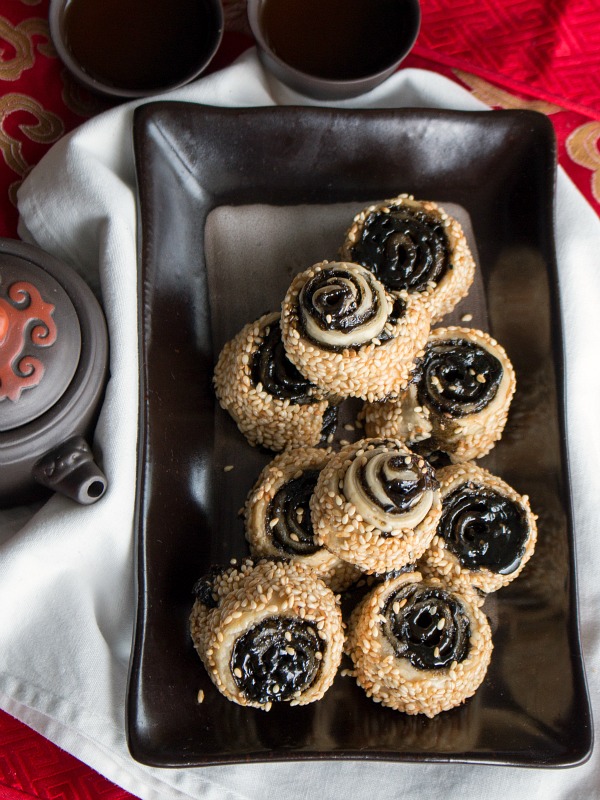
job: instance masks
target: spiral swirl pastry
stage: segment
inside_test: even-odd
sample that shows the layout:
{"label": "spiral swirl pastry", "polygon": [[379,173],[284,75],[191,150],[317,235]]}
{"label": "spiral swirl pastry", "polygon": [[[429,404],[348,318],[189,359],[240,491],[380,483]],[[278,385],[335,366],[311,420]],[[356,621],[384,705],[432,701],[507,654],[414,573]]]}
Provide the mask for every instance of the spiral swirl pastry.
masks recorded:
{"label": "spiral swirl pastry", "polygon": [[460,601],[441,587],[408,584],[402,587],[388,598],[383,614],[385,621],[381,623],[383,634],[388,638],[398,658],[406,658],[417,669],[435,669],[448,666],[455,660],[458,664],[465,659],[469,650],[469,619]]}
{"label": "spiral swirl pastry", "polygon": [[288,702],[292,705],[302,705],[320,699],[333,681],[341,659],[344,638],[339,605],[333,592],[309,569],[292,562],[262,560],[256,563],[249,560],[239,566],[211,574],[208,579],[197,583],[198,592],[190,618],[190,629],[194,645],[212,681],[222,694],[238,704],[269,710],[273,703]]}
{"label": "spiral swirl pastry", "polygon": [[287,447],[303,444],[316,445],[325,441],[335,430],[337,423],[337,398],[328,399],[328,392],[318,388],[305,378],[287,358],[281,339],[280,315],[272,312],[247,325],[223,347],[215,368],[214,379],[215,390],[220,404],[231,416],[250,444],[279,452]]}
{"label": "spiral swirl pastry", "polygon": [[331,456],[331,451],[309,447],[291,448],[277,456],[265,467],[248,496],[245,507],[246,536],[253,556],[266,557],[281,557],[295,560],[312,568],[326,584],[336,591],[342,591],[360,576],[358,570],[341,560],[322,546],[317,539],[313,526],[310,510],[310,503],[320,472]]}
{"label": "spiral swirl pastry", "polygon": [[240,690],[249,700],[262,704],[274,701],[287,701],[311,686],[319,671],[323,656],[324,644],[314,625],[299,618],[279,616],[264,619],[241,635],[234,644],[231,659],[231,671]]}
{"label": "spiral swirl pastry", "polygon": [[411,379],[417,357],[425,346],[430,324],[430,311],[422,304],[412,299],[404,292],[393,298],[371,272],[357,264],[338,262],[322,262],[297,275],[290,287],[282,304],[281,326],[283,343],[289,359],[311,384],[342,397],[350,396],[376,400],[399,395]]}
{"label": "spiral swirl pastry", "polygon": [[432,468],[423,458],[416,456],[398,440],[365,439],[345,447],[331,459],[321,472],[310,504],[313,524],[319,541],[329,550],[342,559],[369,573],[386,573],[399,570],[416,561],[427,547],[435,531],[441,510],[438,484]]}
{"label": "spiral swirl pastry", "polygon": [[347,499],[354,504],[364,520],[377,526],[383,535],[405,527],[416,527],[426,516],[432,507],[434,491],[438,485],[431,467],[424,459],[389,448],[388,443],[382,442],[379,446],[367,451],[359,458],[353,460],[347,470],[344,479],[344,493]]}
{"label": "spiral swirl pastry", "polygon": [[371,436],[396,436],[426,457],[436,453],[436,464],[444,463],[444,453],[453,464],[468,461],[486,455],[502,436],[516,384],[514,369],[504,349],[486,333],[473,329],[449,327],[435,329],[431,333],[423,356],[415,373],[415,381],[400,398],[366,406],[364,410],[366,433]]}
{"label": "spiral swirl pastry", "polygon": [[515,571],[522,559],[529,533],[526,516],[523,508],[493,489],[467,482],[446,498],[438,530],[445,540],[449,549],[457,556],[462,566],[472,569],[486,568],[501,574],[509,574]]}
{"label": "spiral swirl pastry", "polygon": [[507,585],[518,576],[534,551],[537,535],[536,518],[531,510],[528,498],[520,495],[504,481],[475,464],[452,465],[438,470],[442,497],[442,512],[435,536],[419,564],[424,574],[437,576],[458,591],[473,587],[485,594]]}
{"label": "spiral swirl pastry", "polygon": [[314,491],[319,473],[319,470],[305,470],[299,477],[293,478],[285,484],[278,490],[270,504],[268,513],[269,525],[272,529],[273,540],[276,545],[289,554],[312,554],[319,549],[314,532],[310,515],[309,502]]}
{"label": "spiral swirl pastry", "polygon": [[474,591],[462,594],[449,590],[437,579],[424,579],[416,572],[394,578],[381,584],[358,605],[350,619],[347,649],[354,662],[357,681],[369,695],[382,704],[409,714],[424,714],[430,717],[460,704],[473,695],[484,679],[491,658],[492,644],[489,623],[474,601]]}
{"label": "spiral swirl pastry", "polygon": [[418,399],[422,405],[426,405],[440,414],[448,413],[454,418],[464,417],[481,411],[489,405],[496,396],[502,379],[503,369],[499,359],[487,349],[472,341],[458,338],[432,342],[427,346],[421,367],[418,388]]}
{"label": "spiral swirl pastry", "polygon": [[302,324],[307,336],[322,347],[333,349],[358,346],[382,336],[392,308],[382,285],[373,279],[371,273],[352,264],[328,266],[314,275],[303,287],[299,299]]}
{"label": "spiral swirl pastry", "polygon": [[288,359],[281,340],[281,330],[277,321],[265,329],[264,337],[254,355],[252,367],[252,380],[255,385],[259,385],[270,395],[282,400],[288,399],[292,403],[305,404],[314,402],[312,395],[314,388]]}
{"label": "spiral swirl pastry", "polygon": [[401,195],[393,199],[369,206],[356,215],[340,251],[340,257],[344,260],[355,262],[371,270],[390,293],[405,291],[417,295],[430,307],[433,319],[437,320],[452,310],[461,298],[467,294],[474,277],[475,263],[460,223],[432,201],[418,201],[408,195]]}
{"label": "spiral swirl pastry", "polygon": [[438,217],[424,211],[400,206],[386,213],[379,211],[370,212],[364,221],[360,238],[351,249],[352,260],[370,269],[389,291],[424,291],[430,282],[437,283],[448,270],[449,244],[442,222]]}

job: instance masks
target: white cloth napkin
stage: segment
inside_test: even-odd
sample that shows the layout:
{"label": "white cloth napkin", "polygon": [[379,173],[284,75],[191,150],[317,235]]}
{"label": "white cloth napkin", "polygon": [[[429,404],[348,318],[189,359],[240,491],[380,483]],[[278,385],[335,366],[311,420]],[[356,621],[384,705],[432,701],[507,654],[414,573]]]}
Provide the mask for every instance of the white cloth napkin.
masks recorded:
{"label": "white cloth napkin", "polygon": [[[21,235],[76,267],[102,295],[110,332],[111,377],[96,436],[111,488],[96,506],[81,508],[57,496],[39,507],[0,513],[0,706],[132,793],[146,799],[194,798],[227,799],[396,797],[493,800],[591,798],[600,796],[600,756],[580,767],[561,771],[461,765],[425,765],[342,762],[229,766],[181,770],[159,770],[138,765],[127,753],[124,723],[125,692],[134,613],[133,534],[134,480],[137,424],[135,182],[131,135],[133,102],[103,113],[57,143],[25,181],[19,193]],[[600,582],[596,576],[600,568],[597,525],[600,491],[600,423],[598,415],[600,332],[596,319],[600,303],[600,229],[599,220],[562,171],[558,178],[557,238],[567,355],[568,433],[574,496],[582,638],[591,695],[600,720]],[[225,106],[245,106],[308,103],[264,73],[252,50],[230,67],[167,97]],[[433,73],[410,69],[399,72],[378,89],[357,100],[337,104],[343,107],[431,107],[479,110],[485,107],[457,85]]]}

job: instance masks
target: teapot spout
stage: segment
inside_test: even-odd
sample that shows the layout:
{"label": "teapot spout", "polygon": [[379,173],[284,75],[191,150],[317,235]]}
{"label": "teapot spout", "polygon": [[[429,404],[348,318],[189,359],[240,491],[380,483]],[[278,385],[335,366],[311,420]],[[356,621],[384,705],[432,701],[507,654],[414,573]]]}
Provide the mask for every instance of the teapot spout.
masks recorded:
{"label": "teapot spout", "polygon": [[107,479],[95,462],[90,448],[86,441],[80,436],[73,436],[66,441],[43,456],[34,466],[32,472],[34,478],[37,482],[54,491],[62,494],[84,505],[89,505],[98,501],[105,493],[107,486]]}

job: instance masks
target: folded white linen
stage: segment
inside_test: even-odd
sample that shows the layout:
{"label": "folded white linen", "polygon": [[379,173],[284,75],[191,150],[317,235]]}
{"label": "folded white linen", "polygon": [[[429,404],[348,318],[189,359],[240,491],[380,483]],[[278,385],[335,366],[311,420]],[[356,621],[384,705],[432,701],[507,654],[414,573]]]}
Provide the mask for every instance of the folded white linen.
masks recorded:
{"label": "folded white linen", "polygon": [[[132,760],[126,747],[124,721],[125,692],[134,613],[133,522],[137,411],[135,180],[131,135],[133,102],[96,117],[57,143],[27,178],[19,191],[20,235],[74,266],[101,295],[109,324],[111,376],[96,436],[110,485],[106,495],[96,506],[81,508],[57,496],[40,507],[0,513],[0,706],[132,793],[146,799],[195,798],[221,799],[391,797],[497,800],[541,797],[545,800],[599,797],[600,759],[597,753],[586,765],[564,771],[459,765],[413,765],[348,762],[252,765],[172,770],[149,769]],[[595,542],[600,476],[600,422],[598,417],[600,330],[595,320],[600,303],[600,271],[595,269],[600,248],[599,219],[561,170],[558,177],[557,240],[567,364],[568,439],[573,483],[582,640],[591,695],[600,720],[600,631],[596,610],[600,605],[600,552]],[[264,73],[252,49],[229,68],[163,97],[224,106],[299,105],[309,102]],[[480,110],[486,107],[453,82],[430,72],[409,69],[399,72],[373,92],[358,99],[334,104],[340,107],[429,107]]]}

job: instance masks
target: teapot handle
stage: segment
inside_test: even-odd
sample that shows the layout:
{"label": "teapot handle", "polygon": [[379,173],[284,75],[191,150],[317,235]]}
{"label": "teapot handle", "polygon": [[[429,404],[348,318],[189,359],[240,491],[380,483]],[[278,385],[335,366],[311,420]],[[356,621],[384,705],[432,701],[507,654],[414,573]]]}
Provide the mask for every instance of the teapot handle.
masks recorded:
{"label": "teapot handle", "polygon": [[37,482],[50,489],[60,493],[84,505],[93,504],[103,496],[107,487],[107,479],[95,462],[90,447],[82,436],[76,435],[50,451],[37,461],[32,470],[33,477]]}

